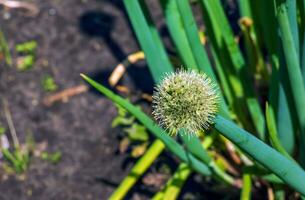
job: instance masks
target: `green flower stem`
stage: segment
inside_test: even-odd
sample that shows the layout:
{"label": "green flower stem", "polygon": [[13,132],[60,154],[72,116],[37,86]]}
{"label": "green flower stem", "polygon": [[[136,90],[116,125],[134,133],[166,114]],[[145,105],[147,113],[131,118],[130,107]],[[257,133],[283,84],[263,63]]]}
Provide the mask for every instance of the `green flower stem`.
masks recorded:
{"label": "green flower stem", "polygon": [[240,200],[250,200],[251,198],[251,190],[252,184],[251,179],[251,175],[247,173],[243,173],[243,183],[241,195]]}
{"label": "green flower stem", "polygon": [[275,193],[274,195],[276,200],[285,200],[285,187],[284,189],[283,185],[281,185],[275,184],[274,187],[274,193]]}
{"label": "green flower stem", "polygon": [[267,126],[269,134],[269,136],[272,146],[278,151],[288,158],[294,161],[292,157],[287,153],[285,149],[282,145],[280,141],[277,133],[277,129],[275,119],[273,108],[266,103],[266,116]]}
{"label": "green flower stem", "polygon": [[162,200],[164,199],[169,200],[173,200],[177,199],[177,198],[180,193],[183,186],[185,182],[191,173],[192,171],[188,166],[187,164],[183,163],[179,165],[178,168],[174,174],[169,180],[166,185],[164,189],[157,193],[153,196],[152,200]]}
{"label": "green flower stem", "polygon": [[[165,200],[177,199],[177,197],[182,189],[183,186],[185,182],[191,173],[192,172],[191,168],[184,163],[183,163],[178,166],[178,168],[172,177],[167,181],[166,186],[152,197],[152,200],[158,200],[167,199]],[[214,134],[209,134],[204,137],[204,141],[202,143],[203,149],[207,149],[213,144],[215,136]]]}
{"label": "green flower stem", "polygon": [[287,73],[283,73],[283,70],[279,71],[282,66],[285,65],[283,56],[281,56],[282,52],[282,49],[279,38],[277,22],[275,9],[275,1],[270,1],[258,0],[254,2],[259,6],[255,15],[259,16],[259,20],[258,22],[261,26],[260,31],[262,35],[262,41],[266,46],[272,67],[272,72],[269,84],[269,100],[270,104],[273,108],[276,119],[278,131],[278,135],[281,142],[286,151],[291,154],[293,153],[295,146],[295,133],[293,125],[292,126],[293,117],[288,106],[288,96],[287,91],[284,91],[283,87],[287,81],[282,81],[288,78],[286,78]]}
{"label": "green flower stem", "polygon": [[212,45],[211,48],[211,52],[214,59],[215,65],[215,69],[219,77],[220,88],[222,88],[223,94],[226,99],[228,103],[228,105],[232,106],[234,103],[234,97],[232,89],[229,84],[228,78],[224,70],[221,65],[220,59],[216,52],[214,47]]}
{"label": "green flower stem", "polygon": [[[199,70],[203,71],[205,73],[216,82],[217,82],[216,75],[215,75],[210,62],[208,58],[207,54],[202,45],[198,34],[198,30],[195,19],[194,19],[189,1],[187,0],[175,0],[176,2],[175,8],[176,8],[181,18],[181,23],[180,21],[179,26],[183,26],[191,50],[193,54],[195,60],[197,64]],[[220,114],[229,119],[229,111],[224,98],[222,94],[220,97],[221,101],[220,102]],[[173,0],[172,0],[168,3],[174,4]]]}
{"label": "green flower stem", "polygon": [[250,165],[248,166],[243,167],[243,172],[246,173],[257,176],[261,177],[262,179],[267,181],[271,183],[280,184],[282,184],[283,186],[284,182],[281,179],[274,174],[269,174],[271,173],[264,168],[261,167],[263,166],[255,165]]}
{"label": "green flower stem", "polygon": [[185,29],[182,23],[180,14],[178,11],[177,5],[175,0],[161,0],[160,2],[164,13],[169,32],[177,49],[177,52],[181,58],[183,62],[183,63],[186,67],[194,69],[198,69],[198,67],[188,40],[185,31]]}
{"label": "green flower stem", "polygon": [[300,147],[301,161],[304,166],[305,164],[305,156],[304,152],[305,142],[305,109],[304,105],[305,99],[305,91],[304,84],[301,71],[298,53],[294,44],[294,39],[290,28],[288,12],[286,6],[287,1],[281,0],[277,0],[277,18],[281,35],[282,43],[287,66],[286,66],[288,74],[290,87],[294,104],[301,133],[300,136]]}
{"label": "green flower stem", "polygon": [[111,200],[119,200],[124,198],[130,189],[136,182],[145,172],[151,165],[159,155],[164,149],[165,147],[163,143],[159,140],[155,140],[153,143],[146,152],[140,159],[133,167],[129,174],[128,174],[120,184],[118,188],[115,190],[109,198]]}
{"label": "green flower stem", "polygon": [[219,179],[225,183],[232,185],[234,184],[234,178],[227,174],[224,170],[220,169],[213,159],[204,148],[201,148],[201,144],[200,144],[199,140],[196,140],[195,137],[190,137],[187,135],[182,133],[181,138],[186,145],[188,151],[192,153],[195,156],[206,164],[210,168],[213,173],[214,176]]}
{"label": "green flower stem", "polygon": [[13,154],[7,149],[2,149],[2,154],[3,154],[5,159],[6,159],[10,162],[11,162],[13,166],[17,169],[18,172],[20,168],[20,164]]}
{"label": "green flower stem", "polygon": [[280,178],[286,183],[299,192],[303,195],[305,195],[305,173],[300,166],[299,166],[294,162],[288,159],[272,148],[246,131],[240,128],[233,123],[229,121],[218,115],[215,118],[215,128],[224,136],[230,140],[234,143],[240,148],[265,167],[275,174]]}
{"label": "green flower stem", "polygon": [[146,6],[144,1],[132,0],[124,0],[123,2],[127,12],[127,14],[133,27],[138,40],[141,47],[145,55],[146,60],[149,66],[150,71],[153,78],[156,82],[162,78],[160,75],[164,74],[164,72],[171,72],[173,69],[157,31],[147,11]]}
{"label": "green flower stem", "polygon": [[[265,125],[264,116],[256,96],[253,86],[250,81],[249,75],[246,71],[245,66],[245,61],[239,48],[237,43],[235,41],[233,33],[228,20],[226,16],[220,0],[201,0],[200,2],[202,6],[205,25],[207,26],[207,34],[215,51],[219,56],[223,68],[227,76],[232,89],[235,95],[235,100],[234,109],[243,123],[249,127],[247,117],[246,115],[248,110],[257,133],[263,140],[265,137]],[[245,105],[243,99],[245,99]]]}
{"label": "green flower stem", "polygon": [[185,151],[182,146],[178,144],[175,140],[165,133],[165,131],[156,125],[153,120],[139,109],[139,108],[131,104],[128,100],[121,97],[117,95],[107,88],[91,79],[85,75],[81,74],[81,75],[90,85],[98,90],[115,103],[121,106],[133,115],[140,122],[146,126],[146,127],[152,134],[163,142],[167,148],[181,160],[188,163],[194,170],[203,175],[207,176],[211,176],[212,173],[210,169],[203,163],[188,152]]}

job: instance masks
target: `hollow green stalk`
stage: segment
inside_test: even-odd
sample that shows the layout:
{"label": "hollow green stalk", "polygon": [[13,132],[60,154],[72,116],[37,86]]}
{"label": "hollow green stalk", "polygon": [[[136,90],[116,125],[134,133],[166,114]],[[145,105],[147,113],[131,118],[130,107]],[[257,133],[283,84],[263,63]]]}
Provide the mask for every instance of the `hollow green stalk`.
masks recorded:
{"label": "hollow green stalk", "polygon": [[278,32],[278,28],[275,9],[275,2],[273,1],[255,0],[257,1],[250,1],[258,5],[256,6],[259,8],[254,15],[259,16],[257,22],[260,26],[258,30],[258,34],[262,35],[262,43],[266,46],[268,55],[270,59],[272,67],[272,72],[269,84],[269,100],[270,104],[269,106],[273,108],[276,119],[276,123],[278,132],[279,139],[281,143],[287,152],[291,154],[294,152],[295,144],[295,133],[294,128],[292,122],[294,121],[293,116],[294,113],[290,111],[292,109],[288,105],[289,96],[283,88],[284,88],[287,81],[285,81],[287,73],[283,73],[283,70],[279,71],[280,67],[281,69],[285,63],[284,59],[282,55],[282,47],[280,39]]}
{"label": "hollow green stalk", "polygon": [[[194,69],[202,71],[214,79],[215,82],[217,82],[216,77],[214,73],[206,52],[200,41],[198,34],[198,29],[190,7],[189,2],[185,1],[169,0],[160,0],[161,4],[165,17],[166,22],[169,30],[170,35],[177,49],[177,51],[183,62],[186,66],[185,67],[189,69]],[[230,118],[228,108],[226,104],[223,96],[221,94],[221,114],[225,117]]]}
{"label": "hollow green stalk", "polygon": [[305,143],[305,109],[304,105],[305,99],[305,90],[303,78],[301,74],[300,62],[299,60],[298,53],[295,46],[293,37],[292,32],[290,29],[289,18],[285,0],[277,0],[277,18],[281,35],[282,43],[287,66],[286,65],[286,69],[288,73],[290,90],[291,90],[293,102],[295,107],[298,123],[300,127],[300,148],[301,160],[304,166],[305,164],[305,155],[304,151]]}
{"label": "hollow green stalk", "polygon": [[177,170],[171,178],[167,183],[164,189],[157,193],[152,197],[152,200],[162,200],[164,199],[169,200],[173,200],[177,199],[178,195],[179,195],[182,188],[185,182],[191,173],[192,170],[189,168],[187,164],[183,163],[179,165]]}
{"label": "hollow green stalk", "polygon": [[274,112],[272,108],[272,107],[269,106],[267,102],[266,104],[266,116],[267,126],[271,143],[274,147],[277,150],[285,156],[290,159],[293,160],[293,158],[287,153],[285,149],[282,145],[280,141],[278,136],[277,131],[275,120]]}
{"label": "hollow green stalk", "polygon": [[243,173],[243,183],[241,195],[240,200],[251,200],[251,187],[252,189],[251,175],[247,173]]}
{"label": "hollow green stalk", "polygon": [[134,30],[139,42],[142,49],[145,54],[146,59],[150,68],[149,68],[153,77],[156,82],[161,79],[161,75],[165,72],[169,72],[173,70],[172,66],[166,53],[164,47],[158,34],[156,28],[151,21],[147,12],[143,8],[146,4],[137,0],[124,0],[123,2],[132,25],[133,25]]}
{"label": "hollow green stalk", "polygon": [[195,156],[206,164],[210,168],[213,173],[214,177],[215,176],[223,182],[232,185],[234,184],[234,178],[227,174],[226,172],[219,168],[219,167],[215,162],[213,159],[204,148],[201,148],[201,143],[200,145],[199,141],[195,140],[195,137],[189,137],[188,135],[184,134],[183,134],[181,138],[185,144],[191,144],[192,142],[192,145],[187,145],[187,147],[188,151],[192,153]]}
{"label": "hollow green stalk", "polygon": [[120,184],[118,188],[113,192],[109,198],[109,200],[118,200],[123,199],[131,188],[137,181],[145,172],[151,165],[157,157],[158,157],[165,147],[163,143],[159,140],[155,140],[153,143],[145,153],[140,159],[133,167],[129,173]]}
{"label": "hollow green stalk", "polygon": [[[178,166],[178,168],[174,174],[168,181],[163,189],[154,195],[152,199],[155,200],[167,199],[168,200],[172,199],[176,199],[183,187],[184,183],[192,172],[191,168],[184,163],[183,163]],[[204,149],[208,149],[213,143],[214,142],[215,134],[211,134],[204,136],[204,142],[203,140],[202,145]]]}
{"label": "hollow green stalk", "polygon": [[285,187],[284,189],[283,185],[281,185],[275,184],[274,187],[274,195],[276,200],[285,200]]}
{"label": "hollow green stalk", "polygon": [[[216,52],[219,56],[222,66],[227,75],[231,87],[235,95],[235,99],[234,108],[240,119],[247,128],[255,129],[261,139],[265,139],[265,125],[264,116],[259,104],[256,94],[255,95],[253,84],[249,81],[251,78],[247,72],[245,61],[239,48],[237,43],[235,41],[234,35],[230,26],[227,18],[219,0],[200,0],[201,6],[202,4],[204,21],[207,27],[207,33]],[[254,127],[247,122],[247,111],[249,111]]]}
{"label": "hollow green stalk", "polygon": [[248,154],[255,160],[271,171],[294,189],[299,192],[303,195],[305,195],[305,173],[300,166],[299,166],[294,162],[284,156],[269,146],[246,131],[238,127],[238,126],[231,122],[218,115],[215,118],[215,128],[224,136],[230,140],[234,143],[241,149]]}

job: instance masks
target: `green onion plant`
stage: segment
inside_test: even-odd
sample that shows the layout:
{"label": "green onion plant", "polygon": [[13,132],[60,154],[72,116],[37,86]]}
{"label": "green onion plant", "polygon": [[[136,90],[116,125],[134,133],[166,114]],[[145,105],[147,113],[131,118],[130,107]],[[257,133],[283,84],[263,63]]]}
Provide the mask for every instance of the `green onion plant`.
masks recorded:
{"label": "green onion plant", "polygon": [[[123,199],[135,183],[148,169],[164,149],[168,150],[182,162],[163,188],[151,198],[156,199],[177,199],[186,180],[191,173],[198,173],[205,177],[210,177],[220,184],[240,189],[240,199],[250,199],[257,188],[268,188],[277,199],[295,198],[297,196],[305,197],[305,72],[305,42],[304,38],[305,22],[305,1],[285,0],[263,1],[240,0],[236,2],[240,19],[235,21],[229,20],[224,8],[227,1],[215,0],[199,0],[191,2],[187,0],[159,0],[160,5],[172,44],[175,48],[174,56],[179,62],[172,62],[157,28],[153,22],[149,6],[145,0],[123,0],[124,6],[142,51],[144,52],[148,67],[155,83],[155,91],[153,95],[152,115],[145,113],[139,108],[89,77],[81,75],[86,81],[116,104],[124,108],[140,122],[155,138],[146,152],[137,162],[119,186],[110,197],[110,199]],[[197,26],[192,9],[194,5],[201,8],[204,28]],[[221,154],[229,165],[237,167],[233,173],[229,166],[222,168],[211,151]],[[233,24],[239,25],[240,30],[233,29]],[[228,149],[226,144],[233,148]],[[202,36],[206,42],[202,42]]]}

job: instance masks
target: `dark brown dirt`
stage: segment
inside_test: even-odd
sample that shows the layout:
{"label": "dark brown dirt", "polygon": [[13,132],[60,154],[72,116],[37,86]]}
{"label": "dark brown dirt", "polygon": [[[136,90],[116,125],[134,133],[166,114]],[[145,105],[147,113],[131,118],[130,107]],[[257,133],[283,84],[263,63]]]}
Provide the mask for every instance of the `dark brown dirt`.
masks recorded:
{"label": "dark brown dirt", "polygon": [[[117,114],[115,108],[111,102],[100,95],[90,92],[71,98],[68,103],[58,103],[50,107],[45,107],[42,103],[42,99],[48,94],[42,90],[41,81],[44,75],[49,74],[53,76],[60,90],[84,83],[78,74],[83,73],[96,77],[105,78],[126,55],[139,50],[124,14],[120,1],[68,0],[63,1],[57,0],[53,1],[33,1],[40,9],[39,15],[35,17],[26,17],[21,10],[12,10],[8,12],[0,10],[0,25],[7,38],[11,50],[18,43],[33,40],[38,41],[37,61],[32,70],[24,72],[17,72],[15,66],[9,67],[1,65],[0,70],[0,91],[1,97],[7,98],[20,141],[24,141],[26,131],[32,132],[37,142],[48,141],[48,151],[61,151],[63,155],[59,164],[55,165],[34,158],[24,182],[12,177],[0,183],[0,199],[106,199],[128,171],[128,167],[122,167],[125,156],[116,154],[118,143],[117,136],[120,129],[110,129],[111,119]],[[1,108],[1,121],[4,125],[6,121]],[[4,19],[5,13],[10,15],[10,19]],[[105,179],[114,184],[102,182],[101,179]]]}

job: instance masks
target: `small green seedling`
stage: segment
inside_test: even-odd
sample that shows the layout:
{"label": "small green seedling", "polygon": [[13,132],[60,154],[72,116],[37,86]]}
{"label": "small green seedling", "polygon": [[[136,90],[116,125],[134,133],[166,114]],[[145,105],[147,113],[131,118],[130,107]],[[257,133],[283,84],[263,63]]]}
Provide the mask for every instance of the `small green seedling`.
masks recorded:
{"label": "small green seedling", "polygon": [[116,104],[115,103],[117,110],[118,114],[112,121],[112,128],[120,126],[128,126],[132,125],[133,121],[134,123],[135,118],[132,116],[128,116],[128,112],[123,108],[120,106]]}
{"label": "small green seedling", "polygon": [[7,162],[8,163],[4,163],[4,169],[9,173],[16,172],[14,173],[21,174],[27,170],[29,166],[30,162],[30,153],[26,150],[22,150],[18,147],[11,151],[7,149],[2,149],[2,153],[4,158]]}
{"label": "small green seedling", "polygon": [[44,91],[48,92],[52,92],[56,91],[58,87],[55,82],[53,78],[54,77],[52,77],[49,75],[48,75],[44,77],[42,81],[42,86]]}
{"label": "small green seedling", "polygon": [[62,153],[59,151],[57,151],[54,153],[43,152],[41,155],[41,159],[45,160],[53,164],[58,164],[60,161],[62,157]]}
{"label": "small green seedling", "polygon": [[4,127],[0,124],[0,136],[1,136],[6,132],[6,128]]}
{"label": "small green seedling", "polygon": [[19,58],[17,63],[17,67],[19,71],[24,71],[28,70],[32,68],[34,63],[34,56],[32,55],[27,55]]}
{"label": "small green seedling", "polygon": [[35,60],[35,51],[37,47],[37,42],[35,41],[28,41],[30,42],[20,43],[22,44],[17,44],[15,48],[17,52],[21,57],[18,58],[17,63],[17,69],[20,71],[25,71],[30,69],[33,67]]}
{"label": "small green seedling", "polygon": [[35,54],[35,51],[37,47],[37,42],[33,40],[31,41],[30,41],[23,43],[17,44],[15,48],[16,48],[17,53],[24,54]]}
{"label": "small green seedling", "polygon": [[25,172],[28,168],[30,164],[31,156],[32,152],[33,152],[35,147],[35,143],[33,138],[32,135],[28,135],[26,139],[26,141],[25,145],[16,145],[11,149],[7,148],[3,148],[1,149],[3,156],[3,157],[7,162],[6,161],[3,165],[4,170],[8,173],[11,174],[17,173],[15,174],[21,174]]}
{"label": "small green seedling", "polygon": [[0,59],[1,61],[3,57],[8,65],[12,65],[12,60],[8,45],[3,33],[0,30]]}
{"label": "small green seedling", "polygon": [[148,144],[149,136],[146,128],[142,125],[135,121],[135,117],[131,116],[130,115],[125,109],[118,105],[116,105],[116,106],[118,110],[118,116],[113,119],[112,123],[112,127],[117,127],[119,126],[124,127],[123,130],[126,135],[122,140],[120,144],[120,150],[123,152],[127,149],[130,144],[132,144],[132,147],[131,156],[135,158],[141,156],[146,151]]}
{"label": "small green seedling", "polygon": [[147,131],[145,127],[137,123],[133,123],[130,127],[122,129],[128,134],[129,139],[131,139],[133,141],[139,141],[143,142],[148,141],[149,138],[148,135]]}
{"label": "small green seedling", "polygon": [[121,126],[126,127],[123,129],[126,134],[127,134],[129,140],[133,141],[144,142],[148,141],[149,137],[146,129],[145,126],[142,125],[136,122],[134,117],[129,114],[125,109],[118,105],[116,105],[116,106],[118,110],[118,116],[112,120],[112,127],[116,127]]}

